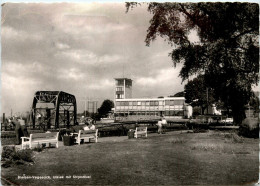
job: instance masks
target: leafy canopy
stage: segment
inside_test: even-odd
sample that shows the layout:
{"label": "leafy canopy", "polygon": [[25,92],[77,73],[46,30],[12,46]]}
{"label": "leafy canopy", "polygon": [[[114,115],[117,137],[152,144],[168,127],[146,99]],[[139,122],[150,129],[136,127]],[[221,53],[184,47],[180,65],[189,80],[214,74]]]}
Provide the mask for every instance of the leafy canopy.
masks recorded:
{"label": "leafy canopy", "polygon": [[185,102],[188,103],[192,106],[198,106],[202,108],[202,114],[204,114],[204,110],[208,107],[207,106],[211,105],[216,102],[213,96],[214,94],[214,92],[210,89],[207,88],[205,83],[204,76],[200,75],[187,83],[184,88],[185,92]]}
{"label": "leafy canopy", "polygon": [[104,100],[101,106],[98,110],[98,112],[101,118],[102,117],[106,117],[109,112],[110,112],[113,107],[114,109],[114,105],[113,101],[106,99],[108,100]]}
{"label": "leafy canopy", "polygon": [[[206,85],[214,90],[216,99],[219,99],[232,108],[233,115],[235,123],[240,123],[245,117],[245,110],[244,105],[249,102],[252,91],[252,85],[257,85],[259,78],[259,46],[258,42],[259,28],[259,6],[255,3],[237,3],[148,3],[148,10],[153,16],[150,22],[145,41],[148,46],[159,36],[163,38],[173,46],[173,50],[170,54],[174,64],[182,63],[183,65],[179,75],[185,80],[192,76],[200,74],[204,75]],[[127,11],[141,3],[126,3]],[[196,33],[197,37],[197,41],[192,38],[190,33]]]}

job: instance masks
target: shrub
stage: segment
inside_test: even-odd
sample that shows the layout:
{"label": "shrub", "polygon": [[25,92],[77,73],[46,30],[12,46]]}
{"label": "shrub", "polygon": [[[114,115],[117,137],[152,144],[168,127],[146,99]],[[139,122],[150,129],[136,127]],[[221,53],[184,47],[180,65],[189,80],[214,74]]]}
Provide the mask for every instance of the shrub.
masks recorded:
{"label": "shrub", "polygon": [[24,164],[28,162],[33,162],[33,154],[32,150],[28,149],[22,150],[16,150],[14,146],[5,146],[3,147],[2,156],[2,161],[4,161],[4,164],[3,162],[2,167],[10,167],[11,165],[15,165]]}
{"label": "shrub", "polygon": [[43,144],[40,145],[39,142],[36,147],[33,148],[33,151],[40,152],[44,149],[45,145]]}
{"label": "shrub", "polygon": [[17,151],[16,152],[18,159],[18,160],[22,160],[28,162],[33,162],[33,157],[32,150],[28,149],[26,149]]}
{"label": "shrub", "polygon": [[15,154],[15,146],[4,146],[2,152],[2,157],[1,155],[2,160],[9,159],[9,158],[14,156]]}
{"label": "shrub", "polygon": [[239,135],[241,135],[245,137],[254,138],[259,138],[259,122],[258,118],[246,118],[242,123],[240,127],[239,128]]}

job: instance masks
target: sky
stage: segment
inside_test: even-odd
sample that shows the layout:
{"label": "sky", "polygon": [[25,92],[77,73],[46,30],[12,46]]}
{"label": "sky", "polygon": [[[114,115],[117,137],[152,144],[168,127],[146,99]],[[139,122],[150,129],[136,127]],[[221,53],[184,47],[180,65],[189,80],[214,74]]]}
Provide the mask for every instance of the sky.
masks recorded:
{"label": "sky", "polygon": [[149,21],[152,15],[148,13],[144,5],[126,13],[125,3],[47,3],[6,3],[2,8],[1,39],[2,54],[1,63],[1,113],[11,114],[11,108],[13,113],[18,113],[30,110],[35,92],[41,90],[64,91],[76,96],[78,107],[78,112],[83,112],[85,98],[97,101],[99,107],[104,99],[114,100],[115,78],[129,78],[133,80],[133,97],[137,98],[148,97],[168,96],[183,91],[184,84],[179,76],[181,65],[174,68],[171,59],[168,55],[173,49],[159,36],[148,48],[145,44],[146,31],[149,25]]}

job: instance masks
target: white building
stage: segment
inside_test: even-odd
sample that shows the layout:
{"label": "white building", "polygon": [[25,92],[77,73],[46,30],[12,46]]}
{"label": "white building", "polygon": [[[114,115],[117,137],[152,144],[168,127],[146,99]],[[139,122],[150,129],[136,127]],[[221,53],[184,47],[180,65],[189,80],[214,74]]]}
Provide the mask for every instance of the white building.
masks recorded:
{"label": "white building", "polygon": [[173,97],[151,98],[132,98],[132,80],[125,78],[116,78],[115,89],[115,115],[117,119],[121,118],[126,119],[126,118],[131,119],[146,119],[159,118],[160,116],[164,116],[167,118],[171,117],[180,118],[185,118],[185,117],[189,118],[192,114],[192,107],[186,104],[185,103],[185,97]]}

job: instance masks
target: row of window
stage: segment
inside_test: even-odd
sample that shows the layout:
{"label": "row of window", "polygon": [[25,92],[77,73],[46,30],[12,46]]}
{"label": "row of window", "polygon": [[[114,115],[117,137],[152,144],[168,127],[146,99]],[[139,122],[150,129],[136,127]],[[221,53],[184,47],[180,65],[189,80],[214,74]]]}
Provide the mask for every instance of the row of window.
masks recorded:
{"label": "row of window", "polygon": [[128,87],[132,86],[132,81],[130,80],[124,80],[126,81],[122,80],[116,80],[116,86],[124,86],[124,84]]}
{"label": "row of window", "polygon": [[[138,111],[140,112],[136,112],[122,113],[115,113],[115,116],[126,116],[130,115],[130,116],[132,115],[147,116],[151,115],[149,116],[160,116],[160,112],[142,112]],[[184,111],[165,111],[164,114],[166,116],[184,116]]]}
{"label": "row of window", "polygon": [[165,116],[184,116],[184,111],[183,110],[179,111],[175,111],[171,110],[169,111],[165,111]]}
{"label": "row of window", "polygon": [[116,102],[116,105],[119,106],[154,106],[163,105],[163,101],[158,102],[160,101],[122,101],[120,102]]}
{"label": "row of window", "polygon": [[124,97],[124,95],[122,94],[116,94],[116,99],[123,99]]}
{"label": "row of window", "polygon": [[[161,105],[160,106],[164,105],[164,101],[119,101],[121,102],[116,102],[116,106],[157,106]],[[171,106],[178,105],[182,105],[184,104],[184,100],[166,100],[165,103],[165,105]]]}
{"label": "row of window", "polygon": [[123,91],[125,89],[122,87],[116,87],[116,91]]}

